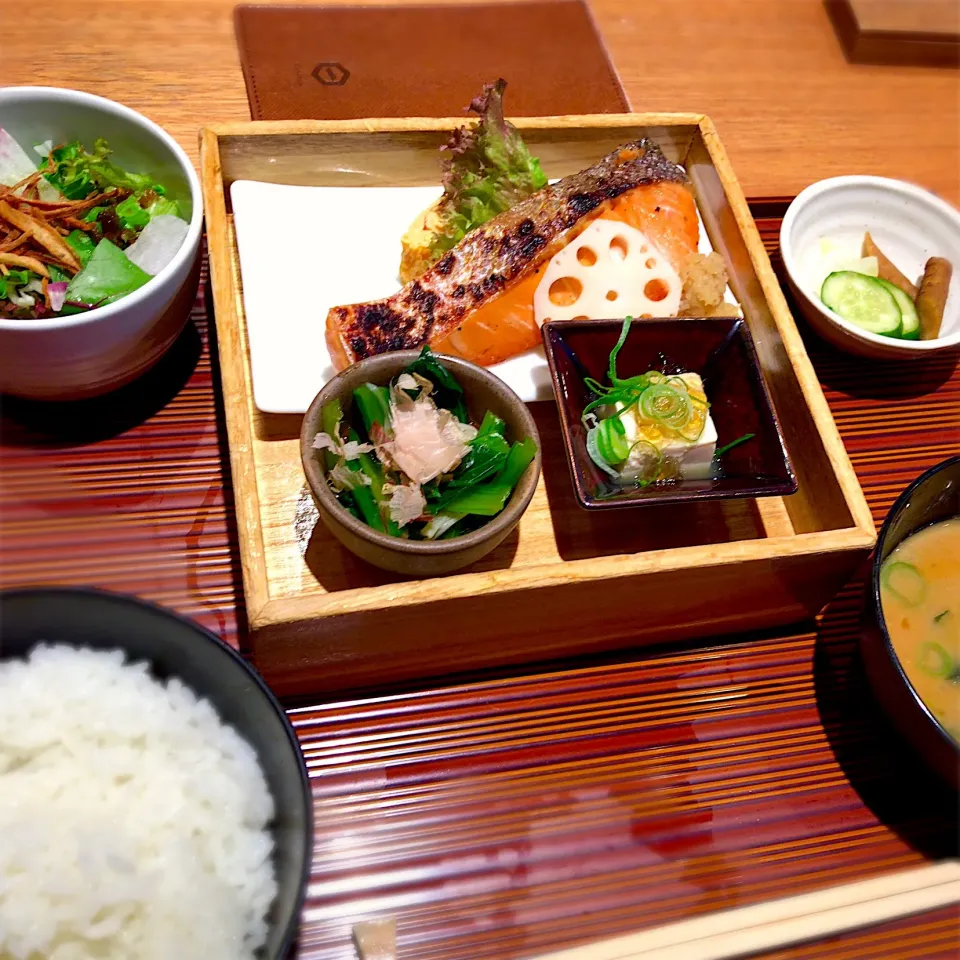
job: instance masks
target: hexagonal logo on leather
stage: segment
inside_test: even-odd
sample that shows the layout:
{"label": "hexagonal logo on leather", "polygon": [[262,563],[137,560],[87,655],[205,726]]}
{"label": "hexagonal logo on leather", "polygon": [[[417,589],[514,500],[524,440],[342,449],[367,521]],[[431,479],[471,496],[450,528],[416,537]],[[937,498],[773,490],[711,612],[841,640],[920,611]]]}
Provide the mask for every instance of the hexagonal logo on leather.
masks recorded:
{"label": "hexagonal logo on leather", "polygon": [[327,86],[342,86],[346,83],[350,76],[350,71],[344,66],[338,62],[321,62],[316,65],[312,71],[312,76],[321,84]]}

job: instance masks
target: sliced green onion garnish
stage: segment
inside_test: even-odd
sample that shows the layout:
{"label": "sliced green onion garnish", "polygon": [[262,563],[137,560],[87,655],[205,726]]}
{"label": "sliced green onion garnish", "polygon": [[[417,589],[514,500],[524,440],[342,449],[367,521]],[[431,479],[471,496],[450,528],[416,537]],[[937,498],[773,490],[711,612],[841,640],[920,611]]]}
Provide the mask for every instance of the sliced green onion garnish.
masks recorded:
{"label": "sliced green onion garnish", "polygon": [[676,429],[683,427],[690,418],[691,413],[688,395],[682,394],[665,383],[650,385],[643,393],[639,400],[639,408],[641,413],[645,418]]}
{"label": "sliced green onion garnish", "polygon": [[888,562],[884,564],[881,573],[881,583],[887,590],[907,606],[914,607],[920,604],[925,598],[927,589],[926,582],[915,565],[900,561]]}
{"label": "sliced green onion garnish", "polygon": [[616,361],[619,353],[626,341],[633,318],[629,316],[624,319],[620,335],[617,342],[610,355],[609,360],[608,375],[612,384],[617,385],[619,382],[616,369]]}
{"label": "sliced green onion garnish", "polygon": [[918,667],[927,674],[937,677],[947,677],[953,672],[954,666],[952,658],[942,645],[938,643],[930,641],[919,645],[916,661]]}
{"label": "sliced green onion garnish", "polygon": [[601,421],[597,427],[597,447],[602,457],[610,464],[618,464],[627,459],[630,449],[626,437],[625,428],[618,415]]}
{"label": "sliced green onion garnish", "polygon": [[586,434],[586,440],[585,445],[589,456],[594,463],[607,474],[615,479],[619,479],[619,474],[612,464],[605,459],[599,451],[598,444],[599,425],[588,430]]}
{"label": "sliced green onion garnish", "polygon": [[714,454],[714,459],[716,459],[735,447],[754,438],[756,434],[752,433],[747,433],[733,441],[716,450]]}
{"label": "sliced green onion garnish", "polygon": [[677,432],[681,438],[689,442],[693,443],[697,441],[703,433],[706,423],[706,419],[705,410],[695,409],[691,411],[691,415],[686,424],[679,428],[677,428]]}
{"label": "sliced green onion garnish", "polygon": [[639,386],[631,385],[605,388],[606,392],[589,403],[584,409],[582,417],[586,417],[587,414],[600,407],[621,404],[626,408],[632,406],[642,394],[647,385],[645,381]]}

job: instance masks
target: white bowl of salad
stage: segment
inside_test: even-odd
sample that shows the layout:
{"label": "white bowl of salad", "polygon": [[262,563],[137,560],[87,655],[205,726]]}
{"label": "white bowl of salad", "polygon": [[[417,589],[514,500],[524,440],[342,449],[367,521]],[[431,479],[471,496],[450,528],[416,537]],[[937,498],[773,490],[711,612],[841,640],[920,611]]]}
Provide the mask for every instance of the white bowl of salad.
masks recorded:
{"label": "white bowl of salad", "polygon": [[151,367],[175,341],[189,317],[199,283],[202,204],[199,180],[185,152],[162,128],[128,107],[84,92],[44,87],[0,88],[0,392],[42,400],[68,400],[105,393],[131,381]]}
{"label": "white bowl of salad", "polygon": [[960,347],[960,213],[944,201],[920,187],[897,180],[871,176],[843,176],[816,182],[801,192],[786,211],[780,234],[780,248],[790,285],[806,319],[823,338],[843,350],[876,359],[917,359]]}

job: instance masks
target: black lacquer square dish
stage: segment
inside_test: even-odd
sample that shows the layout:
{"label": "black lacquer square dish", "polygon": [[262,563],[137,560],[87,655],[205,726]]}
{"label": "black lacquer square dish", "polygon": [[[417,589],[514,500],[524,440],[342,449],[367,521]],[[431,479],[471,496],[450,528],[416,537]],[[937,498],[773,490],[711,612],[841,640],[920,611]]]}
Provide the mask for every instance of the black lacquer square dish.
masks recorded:
{"label": "black lacquer square dish", "polygon": [[750,441],[733,445],[715,461],[710,479],[683,479],[644,486],[622,485],[611,479],[590,457],[586,444],[587,429],[582,420],[583,410],[595,397],[585,382],[589,378],[605,383],[610,355],[622,331],[623,320],[556,321],[545,323],[542,332],[559,411],[568,463],[578,502],[586,509],[608,509],[667,503],[789,495],[796,491],[797,483],[746,322],[740,318],[687,318],[679,319],[645,319],[634,322],[616,360],[621,378],[656,369],[668,357],[671,365],[701,375],[717,434],[716,449],[720,451],[737,439],[752,434]]}

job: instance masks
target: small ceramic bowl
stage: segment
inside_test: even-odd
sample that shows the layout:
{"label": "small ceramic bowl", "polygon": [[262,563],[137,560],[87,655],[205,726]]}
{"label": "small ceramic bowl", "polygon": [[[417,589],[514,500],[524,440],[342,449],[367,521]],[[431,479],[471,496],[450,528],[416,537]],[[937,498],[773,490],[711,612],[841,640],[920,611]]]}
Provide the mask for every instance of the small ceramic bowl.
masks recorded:
{"label": "small ceramic bowl", "polygon": [[610,354],[622,330],[623,320],[554,321],[544,324],[543,337],[559,410],[566,452],[577,499],[585,509],[613,509],[657,504],[793,494],[798,488],[745,320],[734,318],[641,320],[634,323],[618,358],[618,371],[623,378],[657,368],[657,357],[662,353],[685,371],[700,373],[710,405],[710,415],[718,431],[717,450],[750,432],[756,436],[723,455],[722,468],[714,479],[688,480],[639,488],[615,485],[591,459],[586,448],[586,430],[581,419],[584,408],[594,397],[583,382],[586,376],[604,383]]}
{"label": "small ceramic bowl", "polygon": [[879,533],[864,605],[861,635],[861,649],[867,674],[876,697],[904,738],[942,778],[960,791],[960,747],[928,709],[909,680],[892,645],[883,614],[880,592],[880,574],[883,563],[898,545],[912,534],[933,523],[960,515],[960,455],[944,461],[924,473],[905,490],[893,505]]}
{"label": "small ceramic bowl", "polygon": [[214,706],[223,721],[233,727],[255,750],[274,801],[276,811],[272,827],[277,893],[267,915],[267,939],[257,956],[263,960],[284,960],[297,934],[311,865],[313,804],[305,761],[295,732],[284,710],[257,672],[234,650],[205,628],[168,610],[136,598],[89,589],[43,588],[0,592],[0,660],[24,657],[40,642],[101,650],[123,650],[131,661],[148,663],[154,675],[161,679],[175,677]]}
{"label": "small ceramic bowl", "polygon": [[501,379],[487,370],[462,359],[446,356],[439,357],[463,388],[471,420],[478,424],[488,409],[506,423],[508,441],[513,442],[529,437],[537,443],[537,455],[521,478],[503,510],[482,527],[461,537],[430,542],[407,540],[376,531],[343,509],[328,485],[322,463],[312,445],[320,427],[322,407],[338,397],[346,416],[350,412],[353,391],[366,381],[384,386],[419,356],[419,351],[407,350],[369,358],[351,366],[332,379],[315,398],[304,417],[301,433],[301,454],[306,477],[321,518],[329,530],[348,550],[377,567],[414,577],[431,577],[453,572],[479,560],[502,542],[517,525],[533,496],[541,470],[540,440],[533,417],[523,402]]}
{"label": "small ceramic bowl", "polygon": [[106,393],[129,383],[155,364],[174,342],[187,321],[195,299],[200,277],[200,247],[203,215],[200,183],[192,164],[183,149],[161,127],[124,105],[87,93],[66,89],[37,87],[0,87],[0,124],[29,151],[34,144],[52,140],[57,144],[79,139],[90,149],[97,138],[105,138],[114,154],[112,159],[123,168],[152,174],[181,205],[189,219],[188,234],[173,260],[144,286],[115,303],[72,316],[30,321],[0,319],[0,392],[41,400],[72,400]]}
{"label": "small ceramic bowl", "polygon": [[[920,187],[896,180],[871,176],[843,176],[816,182],[801,192],[787,210],[780,232],[780,248],[789,284],[804,316],[821,337],[842,350],[876,359],[913,359],[927,357],[935,352],[960,349],[960,212]],[[907,341],[870,333],[843,319],[823,304],[816,289],[819,278],[816,267],[821,238],[835,239],[857,251],[865,232],[869,231],[879,247],[910,280],[921,277],[927,259],[936,255],[950,260],[954,269],[939,338],[931,340]]]}

